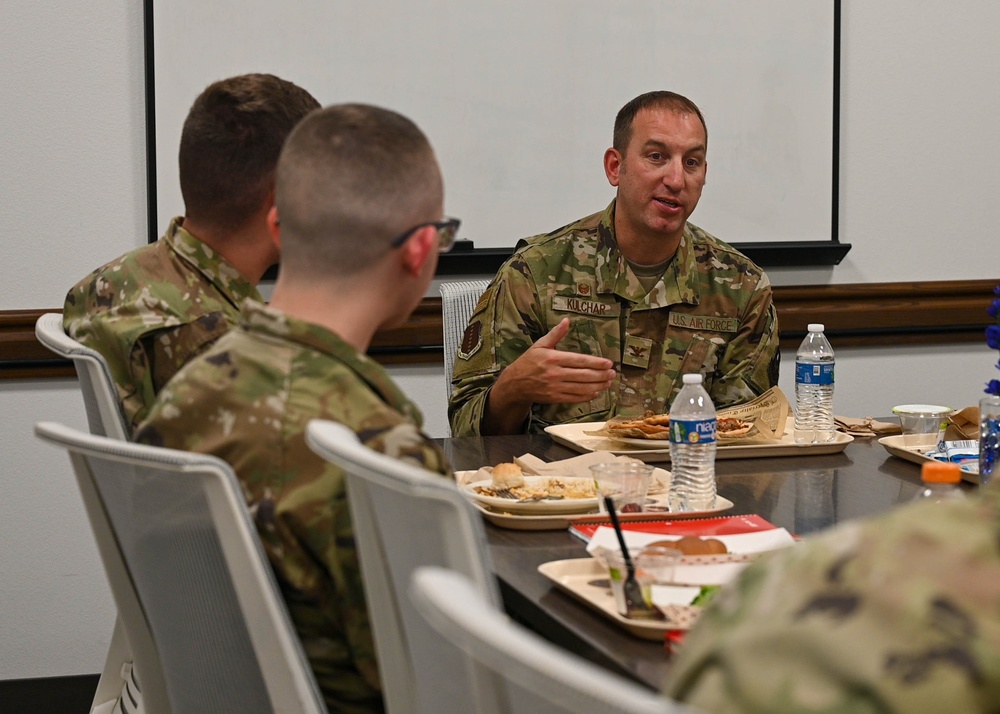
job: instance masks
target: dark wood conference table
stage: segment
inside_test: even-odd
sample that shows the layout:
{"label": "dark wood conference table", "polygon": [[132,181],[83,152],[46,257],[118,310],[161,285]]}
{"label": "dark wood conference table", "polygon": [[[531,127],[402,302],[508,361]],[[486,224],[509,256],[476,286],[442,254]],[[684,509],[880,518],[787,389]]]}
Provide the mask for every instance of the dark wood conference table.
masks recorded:
{"label": "dark wood conference table", "polygon": [[[717,492],[734,503],[734,507],[722,514],[756,514],[801,536],[850,520],[885,512],[897,504],[912,499],[920,485],[919,465],[889,455],[875,438],[856,438],[841,454],[716,460]],[[567,531],[516,531],[485,523],[494,568],[507,612],[541,635],[593,661],[659,690],[670,662],[663,643],[642,640],[625,631],[619,625],[561,591],[536,570],[539,565],[553,560],[586,557],[585,544]],[[456,470],[474,469],[512,460],[514,456],[530,453],[549,461],[572,457],[578,453],[559,444],[546,435],[519,435],[515,436],[454,438],[439,440]]]}

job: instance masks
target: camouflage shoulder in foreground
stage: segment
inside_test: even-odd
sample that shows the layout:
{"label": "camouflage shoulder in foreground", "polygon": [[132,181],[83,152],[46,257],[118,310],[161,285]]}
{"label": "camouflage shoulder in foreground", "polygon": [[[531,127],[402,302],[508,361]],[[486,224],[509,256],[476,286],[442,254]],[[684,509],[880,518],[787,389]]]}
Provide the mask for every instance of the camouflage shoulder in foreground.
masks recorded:
{"label": "camouflage shoulder in foreground", "polygon": [[995,712],[1000,695],[1000,490],[994,483],[984,497],[946,504],[913,504],[868,522],[850,523],[768,557],[747,569],[735,583],[719,592],[683,644],[666,682],[665,693],[710,711],[815,713],[852,712]]}
{"label": "camouflage shoulder in foreground", "polygon": [[648,292],[616,246],[613,202],[607,210],[545,235],[526,240],[500,270],[475,309],[455,364],[449,412],[453,435],[478,434],[489,391],[500,372],[565,317],[570,319],[570,332],[559,345],[560,350],[605,357],[615,363],[619,376],[612,389],[583,404],[534,405],[527,428],[538,432],[549,424],[600,421],[616,415],[629,416],[665,412],[681,385],[682,373],[698,371],[718,408],[750,400],[777,383],[777,320],[767,276],[747,257],[689,223],[676,254]]}
{"label": "camouflage shoulder in foreground", "polygon": [[144,417],[157,392],[192,357],[198,354],[229,330],[239,317],[239,304],[246,298],[260,299],[258,292],[231,264],[183,229],[175,218],[164,237],[156,243],[133,251],[97,269],[70,290],[65,300],[63,320],[67,334],[103,355],[108,363],[127,419],[133,429]]}

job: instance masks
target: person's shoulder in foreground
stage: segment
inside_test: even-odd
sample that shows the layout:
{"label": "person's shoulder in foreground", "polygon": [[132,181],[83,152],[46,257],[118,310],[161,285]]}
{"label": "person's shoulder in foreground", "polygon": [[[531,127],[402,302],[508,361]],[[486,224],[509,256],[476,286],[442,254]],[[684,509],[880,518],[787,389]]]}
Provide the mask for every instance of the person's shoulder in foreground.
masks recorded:
{"label": "person's shoulder in foreground", "polygon": [[535,432],[550,424],[603,420],[611,416],[666,412],[685,372],[700,372],[717,407],[751,400],[777,383],[777,319],[768,278],[751,260],[688,221],[700,199],[707,170],[707,130],[700,110],[688,99],[671,92],[649,92],[628,102],[616,116],[613,144],[604,155],[605,175],[618,192],[609,208],[548,234],[528,239],[504,265],[474,311],[456,359],[449,413],[453,435]]}
{"label": "person's shoulder in foreground", "polygon": [[234,465],[305,651],[331,711],[381,712],[381,689],[342,470],[313,453],[304,440],[309,420],[333,419],[353,429],[365,445],[447,476],[452,472],[442,452],[420,429],[422,417],[381,366],[365,354],[377,329],[402,325],[422,298],[434,274],[439,248],[449,246],[458,222],[442,220],[443,183],[428,139],[411,121],[393,112],[365,105],[337,105],[311,114],[293,131],[280,155],[276,180],[276,205],[267,218],[272,239],[281,245],[282,266],[269,307],[247,300],[240,325],[183,368],[165,387],[136,436],[139,441],[215,454]]}
{"label": "person's shoulder in foreground", "polygon": [[133,429],[144,417],[155,395],[180,367],[226,332],[238,319],[240,303],[247,298],[261,299],[255,287],[266,269],[277,261],[277,251],[266,233],[266,215],[273,202],[273,172],[282,143],[299,119],[320,106],[308,92],[271,74],[248,74],[221,80],[206,87],[193,104],[183,126],[179,156],[179,176],[185,207],[185,217],[174,219],[159,242],[132,251],[90,273],[67,293],[62,320],[68,335],[103,354],[108,363],[127,419]]}
{"label": "person's shoulder in foreground", "polygon": [[744,571],[734,585],[721,590],[684,641],[669,674],[664,693],[712,712],[964,712],[997,712],[1000,699],[1000,487],[992,485],[980,497],[944,504],[927,503],[903,506],[884,516],[844,525],[768,557]]}

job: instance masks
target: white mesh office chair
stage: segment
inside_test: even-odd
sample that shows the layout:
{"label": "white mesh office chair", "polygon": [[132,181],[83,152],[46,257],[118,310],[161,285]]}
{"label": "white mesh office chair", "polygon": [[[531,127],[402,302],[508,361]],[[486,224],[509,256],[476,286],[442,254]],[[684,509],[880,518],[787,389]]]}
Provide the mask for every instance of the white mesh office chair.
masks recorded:
{"label": "white mesh office chair", "polygon": [[450,397],[454,361],[470,317],[479,299],[490,283],[487,279],[486,280],[460,281],[443,283],[438,287],[442,300],[444,363],[444,373],[446,384],[446,395]]}
{"label": "white mesh office chair", "polygon": [[291,712],[309,714],[326,712],[324,705],[231,468],[215,457],[134,444],[79,432],[58,424],[42,422],[34,428],[38,438],[68,451],[122,622],[138,662],[142,662],[143,707],[148,714],[253,713]]}
{"label": "white mesh office chair", "polygon": [[[35,325],[35,334],[40,343],[54,353],[73,362],[79,381],[89,427],[91,433],[121,440],[129,440],[129,430],[107,362],[99,352],[86,347],[66,334],[63,326],[62,315],[58,313],[47,313],[40,316]],[[91,708],[91,714],[142,714],[142,698],[137,669],[133,664],[133,656],[120,619],[116,618],[108,653]]]}
{"label": "white mesh office chair", "polygon": [[455,647],[476,663],[472,669],[478,700],[475,708],[466,710],[489,714],[560,714],[621,714],[693,714],[694,710],[670,700],[560,648],[513,622],[490,602],[460,573],[437,567],[419,568],[412,579],[411,596],[417,611]]}
{"label": "white mesh office chair", "polygon": [[125,440],[129,439],[129,429],[121,408],[118,394],[105,358],[99,353],[83,345],[66,334],[63,328],[62,315],[58,313],[47,313],[39,316],[35,326],[35,334],[40,343],[56,354],[73,361],[81,387],[90,431],[94,434]]}
{"label": "white mesh office chair", "polygon": [[482,522],[474,507],[458,490],[454,481],[362,446],[354,432],[339,423],[314,419],[307,428],[307,444],[319,455],[345,470],[346,486],[387,710],[391,714],[471,711],[472,695],[464,671],[466,659],[442,640],[414,610],[407,594],[413,570],[422,565],[440,565],[462,572],[473,581],[481,599],[499,608],[500,599],[486,548]]}

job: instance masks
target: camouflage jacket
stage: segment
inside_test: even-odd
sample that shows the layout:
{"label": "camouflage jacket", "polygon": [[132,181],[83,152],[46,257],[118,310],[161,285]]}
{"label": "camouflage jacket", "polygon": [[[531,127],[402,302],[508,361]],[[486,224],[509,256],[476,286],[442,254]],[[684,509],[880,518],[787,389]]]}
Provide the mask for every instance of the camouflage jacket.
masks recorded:
{"label": "camouflage jacket", "polygon": [[606,210],[548,234],[527,239],[503,266],[475,308],[455,361],[449,414],[454,436],[478,435],[488,393],[499,373],[565,317],[572,319],[569,333],[560,343],[558,349],[606,357],[614,362],[618,375],[614,387],[586,404],[534,404],[526,428],[535,433],[552,424],[606,420],[613,415],[641,415],[647,410],[664,413],[681,386],[681,374],[699,371],[717,408],[750,400],[777,383],[778,329],[769,280],[762,270],[739,252],[689,223],[677,251],[659,281],[647,293],[617,248],[614,229],[614,201]]}
{"label": "camouflage jacket", "polygon": [[365,712],[382,710],[379,680],[342,471],[314,453],[305,442],[306,425],[314,417],[335,420],[352,428],[367,446],[443,474],[451,473],[443,453],[419,430],[423,417],[392,381],[383,368],[324,328],[297,320],[248,300],[243,309],[244,321],[179,372],[160,393],[148,417],[136,434],[136,441],[220,456],[234,467],[280,585],[330,711]]}
{"label": "camouflage jacket", "polygon": [[145,416],[155,396],[167,381],[192,357],[200,353],[227,331],[238,320],[240,303],[247,298],[262,299],[256,289],[225,259],[181,227],[179,219],[174,219],[163,237],[155,243],[132,251],[97,269],[70,290],[64,303],[63,322],[68,335],[100,353],[107,359],[127,422],[133,430]]}
{"label": "camouflage jacket", "polygon": [[862,712],[997,712],[1000,695],[1000,486],[993,484],[979,497],[957,502],[910,504],[879,518],[847,524],[765,558],[744,571],[734,584],[718,592],[684,642],[669,672],[665,693],[710,711],[742,713],[781,712],[788,714]]}

